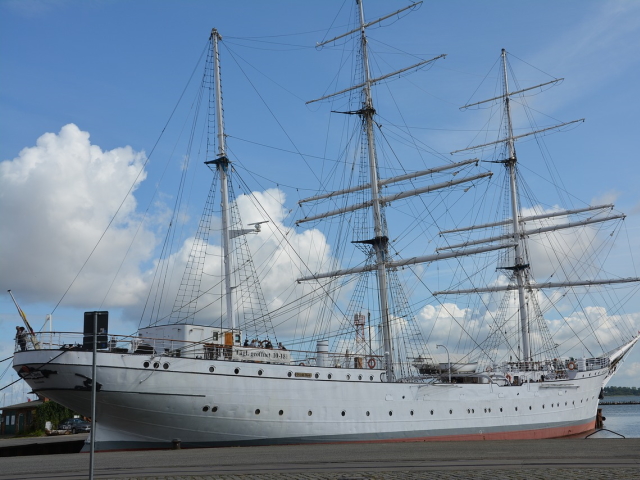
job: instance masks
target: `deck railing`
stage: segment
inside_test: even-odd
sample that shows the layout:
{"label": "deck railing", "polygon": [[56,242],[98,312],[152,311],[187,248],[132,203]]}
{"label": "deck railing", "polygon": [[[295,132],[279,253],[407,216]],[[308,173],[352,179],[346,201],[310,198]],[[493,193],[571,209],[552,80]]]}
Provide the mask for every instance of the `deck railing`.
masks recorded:
{"label": "deck railing", "polygon": [[[178,357],[208,360],[223,360],[243,362],[254,362],[288,364],[317,366],[318,352],[314,351],[280,349],[278,348],[246,347],[239,345],[227,345],[210,341],[192,342],[186,341],[143,337],[138,335],[105,335],[102,342],[98,342],[98,351],[102,353],[135,354],[162,357]],[[85,343],[85,334],[76,332],[42,332],[27,336],[25,350],[43,349],[48,350],[92,350],[84,344],[92,345],[91,335]],[[382,356],[327,352],[322,352],[324,367],[344,368],[383,369]],[[23,349],[17,339],[15,346],[16,353]]]}

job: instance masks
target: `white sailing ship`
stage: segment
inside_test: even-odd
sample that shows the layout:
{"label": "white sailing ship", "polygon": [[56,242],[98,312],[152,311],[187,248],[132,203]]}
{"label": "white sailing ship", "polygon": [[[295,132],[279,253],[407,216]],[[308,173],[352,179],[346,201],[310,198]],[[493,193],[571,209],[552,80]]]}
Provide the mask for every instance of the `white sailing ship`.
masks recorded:
{"label": "white sailing ship", "polygon": [[[300,226],[327,220],[342,237],[345,263],[356,251],[364,254],[360,265],[344,267],[336,252],[333,269],[323,273],[308,271],[290,280],[303,284],[305,294],[276,312],[296,317],[294,324],[307,317],[316,325],[287,338],[288,351],[280,346],[249,255],[248,236],[261,231],[261,221],[244,228],[233,195],[233,166],[226,153],[218,48],[221,37],[214,28],[202,98],[216,107],[209,133],[218,143],[206,163],[216,176],[174,306],[165,318],[155,308],[148,326],[133,336],[112,336],[100,343],[96,359],[96,449],[168,448],[178,438],[184,447],[306,443],[547,438],[573,435],[593,429],[600,393],[638,339],[629,328],[616,347],[600,354],[561,356],[544,315],[551,308],[539,300],[542,289],[556,292],[554,299],[577,295],[609,285],[638,285],[639,278],[602,279],[600,270],[581,267],[595,240],[568,261],[557,245],[549,245],[564,272],[594,276],[586,280],[536,280],[529,240],[567,229],[619,221],[624,216],[612,213],[612,204],[545,211],[524,210],[515,141],[565,124],[518,135],[513,132],[510,100],[547,84],[510,91],[506,51],[501,55],[503,93],[485,102],[499,104],[503,122],[501,139],[464,150],[493,149],[492,165],[505,174],[503,208],[474,200],[471,207],[491,210],[496,220],[464,227],[464,220],[480,216],[465,214],[455,221],[456,227],[431,231],[440,223],[425,202],[416,218],[434,220],[420,229],[413,241],[433,250],[431,239],[443,242],[434,252],[400,258],[388,230],[393,222],[386,213],[391,206],[449,190],[456,206],[472,186],[500,187],[479,157],[382,178],[376,133],[379,129],[371,93],[375,85],[433,63],[438,57],[374,78],[369,63],[366,29],[415,5],[374,21],[366,21],[361,0],[356,3],[358,23],[354,29],[319,46],[355,36],[360,64],[357,84],[317,100],[345,99],[352,106],[338,113],[357,120],[353,144],[344,151],[360,162],[343,187],[301,200]],[[91,412],[92,352],[69,335],[33,336],[26,351],[15,352],[14,368],[35,391],[89,417]],[[432,345],[415,321],[416,311],[432,301],[445,316],[448,304],[439,303],[444,296],[471,298],[463,316],[450,318],[467,337],[456,345]],[[458,276],[444,289],[412,306],[402,288],[404,271],[419,278],[414,266],[430,267],[443,260],[456,263]],[[208,293],[201,280],[219,205],[223,271],[218,318],[202,317]],[[473,325],[480,310],[490,318],[488,334],[481,338]],[[340,294],[348,289],[354,294],[345,308]],[[308,301],[313,313],[303,314],[300,306]],[[461,207],[455,206],[447,217],[455,216]],[[505,296],[492,311],[498,294]]]}

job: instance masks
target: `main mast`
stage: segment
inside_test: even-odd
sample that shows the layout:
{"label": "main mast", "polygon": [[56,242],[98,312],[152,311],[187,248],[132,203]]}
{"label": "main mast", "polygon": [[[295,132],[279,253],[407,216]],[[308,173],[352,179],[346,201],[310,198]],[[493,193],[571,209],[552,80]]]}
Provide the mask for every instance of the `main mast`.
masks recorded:
{"label": "main mast", "polygon": [[387,382],[395,380],[391,344],[391,337],[388,306],[388,290],[386,278],[386,268],[385,264],[388,246],[388,238],[385,234],[379,197],[379,190],[377,174],[378,170],[377,165],[375,142],[373,131],[373,116],[375,112],[371,95],[371,84],[365,27],[364,13],[362,0],[356,0],[359,6],[361,46],[362,50],[364,77],[364,84],[363,88],[364,98],[363,108],[358,112],[364,122],[367,139],[370,176],[370,186],[374,228],[374,238],[366,242],[373,246],[376,256],[378,290],[383,329],[383,344]]}
{"label": "main mast", "polygon": [[523,246],[521,241],[522,237],[520,233],[518,194],[516,172],[516,165],[517,161],[511,116],[510,101],[507,69],[506,54],[506,50],[503,48],[501,53],[503,70],[504,92],[505,112],[507,124],[507,144],[509,156],[505,161],[509,174],[512,219],[513,237],[515,245],[515,261],[512,267],[517,284],[522,345],[522,357],[525,362],[530,360],[528,319],[526,305],[524,272],[530,265],[524,264],[523,257]]}

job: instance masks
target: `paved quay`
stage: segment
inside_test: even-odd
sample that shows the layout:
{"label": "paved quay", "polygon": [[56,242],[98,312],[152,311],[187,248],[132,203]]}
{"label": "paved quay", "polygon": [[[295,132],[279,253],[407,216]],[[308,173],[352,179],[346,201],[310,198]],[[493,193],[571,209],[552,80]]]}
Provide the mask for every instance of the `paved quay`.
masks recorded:
{"label": "paved quay", "polygon": [[[431,442],[415,443],[303,445],[150,451],[108,452],[95,454],[95,479],[174,479],[267,480],[278,479],[383,480],[436,478],[440,480],[459,479],[640,479],[640,439],[559,439],[530,441]],[[89,454],[69,454],[2,458],[0,479],[83,479],[88,477]]]}

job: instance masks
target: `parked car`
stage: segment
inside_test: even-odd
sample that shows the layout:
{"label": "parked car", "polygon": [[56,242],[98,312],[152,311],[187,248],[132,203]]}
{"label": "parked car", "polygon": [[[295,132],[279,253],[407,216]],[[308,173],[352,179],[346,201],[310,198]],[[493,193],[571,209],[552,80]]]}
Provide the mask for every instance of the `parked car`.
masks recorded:
{"label": "parked car", "polygon": [[64,430],[70,430],[73,435],[79,432],[90,432],[91,428],[91,423],[86,421],[79,418],[71,418],[66,420],[59,425],[59,429]]}

